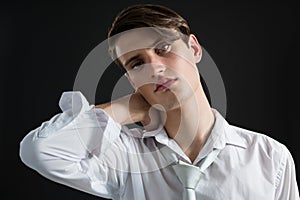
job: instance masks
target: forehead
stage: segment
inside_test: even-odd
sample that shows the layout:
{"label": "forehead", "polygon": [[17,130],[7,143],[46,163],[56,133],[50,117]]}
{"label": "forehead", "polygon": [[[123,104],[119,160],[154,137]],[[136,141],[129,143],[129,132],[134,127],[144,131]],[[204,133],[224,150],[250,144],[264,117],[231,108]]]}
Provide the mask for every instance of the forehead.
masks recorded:
{"label": "forehead", "polygon": [[154,47],[154,45],[158,42],[163,39],[167,40],[169,39],[171,40],[175,38],[173,37],[178,37],[178,32],[174,30],[170,29],[159,29],[150,27],[146,27],[144,28],[140,28],[134,29],[120,33],[118,35],[114,45],[115,51],[117,57],[121,57],[123,55],[136,50]]}
{"label": "forehead", "polygon": [[159,38],[158,34],[153,31],[149,29],[135,29],[133,30],[128,31],[121,33],[118,37],[118,38],[115,43],[115,50],[117,57],[119,57],[129,52],[136,51],[134,50],[149,48],[152,44],[155,41]]}

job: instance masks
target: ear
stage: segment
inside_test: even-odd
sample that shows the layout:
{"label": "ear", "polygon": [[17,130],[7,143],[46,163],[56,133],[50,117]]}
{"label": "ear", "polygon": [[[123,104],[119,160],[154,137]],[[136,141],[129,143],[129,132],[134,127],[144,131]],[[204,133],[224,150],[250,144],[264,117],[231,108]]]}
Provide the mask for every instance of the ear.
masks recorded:
{"label": "ear", "polygon": [[195,63],[201,62],[200,61],[202,57],[202,49],[195,35],[194,34],[190,34],[189,37],[189,46],[193,52],[194,59]]}
{"label": "ear", "polygon": [[135,90],[136,92],[137,89],[135,84],[127,73],[125,73],[125,75],[130,83],[131,85]]}

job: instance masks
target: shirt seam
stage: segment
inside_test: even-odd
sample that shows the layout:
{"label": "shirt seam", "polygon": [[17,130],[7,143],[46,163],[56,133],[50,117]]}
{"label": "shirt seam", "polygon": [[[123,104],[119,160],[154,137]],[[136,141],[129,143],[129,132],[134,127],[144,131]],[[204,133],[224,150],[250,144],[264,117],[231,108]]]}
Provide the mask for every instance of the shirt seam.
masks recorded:
{"label": "shirt seam", "polygon": [[286,161],[286,155],[284,151],[284,147],[281,143],[281,152],[282,156],[281,157],[279,166],[276,174],[275,181],[275,189],[277,189],[281,180],[282,180],[283,172],[284,169],[286,165],[286,162],[283,161]]}

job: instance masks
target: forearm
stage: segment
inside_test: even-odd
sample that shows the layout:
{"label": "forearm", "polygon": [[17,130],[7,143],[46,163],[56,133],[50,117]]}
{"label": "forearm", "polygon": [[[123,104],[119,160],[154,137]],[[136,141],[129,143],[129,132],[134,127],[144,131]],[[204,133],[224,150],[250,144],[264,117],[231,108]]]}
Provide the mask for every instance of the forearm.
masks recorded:
{"label": "forearm", "polygon": [[[144,101],[141,95],[136,93],[132,95],[129,95],[108,103],[95,106],[95,108],[102,108],[102,110],[93,111],[84,96],[78,92],[65,92],[62,96],[59,103],[63,113],[58,114],[42,124],[25,137],[21,146],[21,157],[24,162],[29,165],[37,163],[36,160],[48,160],[41,156],[47,156],[54,152],[56,157],[61,157],[58,154],[64,155],[64,152],[69,152],[72,158],[76,157],[77,161],[83,158],[90,152],[94,152],[96,147],[101,150],[105,149],[119,136],[121,128],[119,124],[126,124],[141,121],[144,117],[147,110],[148,112],[148,103]],[[111,141],[106,141],[108,137]]]}
{"label": "forearm", "polygon": [[[44,176],[54,181],[104,197],[111,198],[110,194],[111,187],[119,184],[119,180],[124,180],[116,174],[108,175],[117,171],[111,171],[110,168],[111,163],[110,159],[117,160],[122,160],[115,157],[121,155],[119,149],[124,149],[122,140],[120,139],[121,131],[121,126],[102,110],[93,110],[82,94],[78,92],[67,92],[62,95],[59,104],[63,112],[56,115],[47,121],[43,122],[40,126],[33,130],[24,137],[20,144],[20,157],[24,164],[37,171]],[[126,162],[118,162],[117,168],[126,169]],[[97,183],[97,187],[94,186],[94,181],[101,180],[101,185]],[[114,146],[119,148],[111,148]]]}
{"label": "forearm", "polygon": [[[107,198],[112,198],[110,195],[111,188],[119,182],[114,178],[120,176],[110,173],[116,173],[109,170],[109,163],[105,159],[97,160],[101,157],[100,155],[112,146],[112,142],[117,138],[117,132],[114,132],[116,136],[106,135],[99,130],[99,128],[83,128],[79,127],[77,130],[72,128],[64,131],[54,132],[49,134],[48,137],[42,138],[38,138],[38,129],[31,132],[23,139],[20,145],[20,152],[21,160],[29,167],[35,170],[45,177],[53,181],[99,196]],[[101,182],[95,186],[94,182],[99,180],[97,179],[101,179]],[[107,141],[107,140],[110,136],[113,140]],[[79,130],[79,134],[75,133]],[[82,138],[78,136],[82,134]],[[110,129],[111,133],[114,131]],[[105,158],[108,156],[101,156]],[[95,174],[96,171],[99,174]]]}
{"label": "forearm", "polygon": [[[50,160],[47,156],[58,158],[62,158],[66,160],[70,158],[70,161],[78,161],[85,158],[90,152],[94,152],[96,147],[97,148],[102,150],[108,147],[107,143],[112,143],[119,136],[121,128],[119,124],[114,122],[108,115],[101,110],[93,111],[84,96],[78,92],[65,92],[62,96],[59,103],[62,110],[62,113],[57,114],[47,121],[43,122],[40,126],[33,130],[25,136],[21,142],[20,151],[20,155],[23,162],[33,168],[39,168],[43,166],[32,166],[40,163],[44,163]],[[108,137],[110,140],[106,141]]]}
{"label": "forearm", "polygon": [[102,109],[108,114],[117,122],[122,125],[130,124],[144,120],[147,115],[148,111],[150,107],[148,103],[144,101],[143,97],[140,94],[136,93],[134,94],[125,96],[111,102],[106,103],[97,105],[93,108],[100,108]]}

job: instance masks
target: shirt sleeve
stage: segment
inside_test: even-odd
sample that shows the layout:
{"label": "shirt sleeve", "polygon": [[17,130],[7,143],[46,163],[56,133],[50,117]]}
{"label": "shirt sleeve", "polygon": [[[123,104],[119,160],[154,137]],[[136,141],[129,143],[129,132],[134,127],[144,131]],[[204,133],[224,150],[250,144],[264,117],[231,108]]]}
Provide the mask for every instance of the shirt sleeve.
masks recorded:
{"label": "shirt sleeve", "polygon": [[119,169],[127,167],[124,160],[118,158],[123,144],[120,137],[121,125],[113,121],[111,117],[102,109],[92,109],[93,105],[89,104],[81,92],[75,91],[64,92],[61,97],[59,103],[62,112],[54,116],[49,120],[44,122],[38,127],[28,133],[22,140],[20,144],[20,157],[23,163],[47,178],[53,181],[99,196],[107,198],[111,198],[119,192],[119,186],[124,184],[125,179]]}
{"label": "shirt sleeve", "polygon": [[292,157],[288,149],[283,145],[283,151],[282,158],[280,164],[279,169],[277,173],[275,184],[276,190],[276,199],[281,200],[285,199],[286,200],[299,200],[299,192],[297,184],[296,177],[295,165]]}

